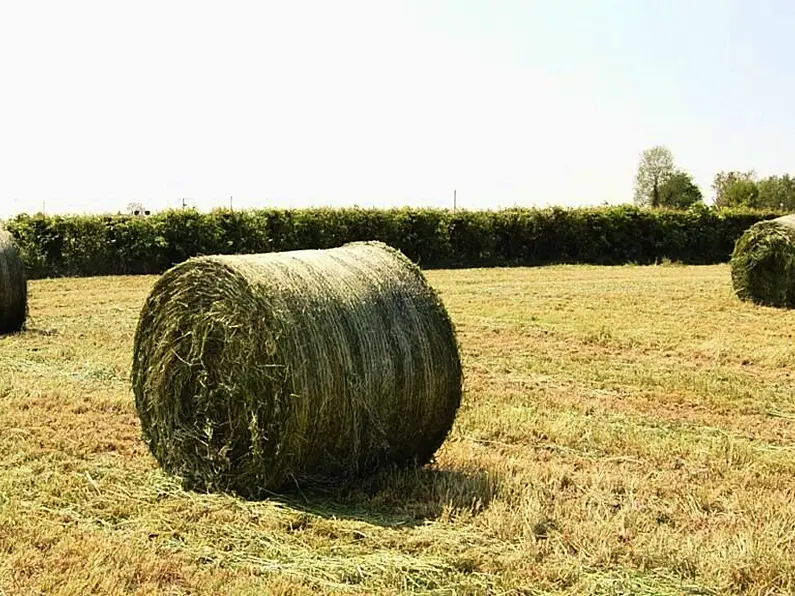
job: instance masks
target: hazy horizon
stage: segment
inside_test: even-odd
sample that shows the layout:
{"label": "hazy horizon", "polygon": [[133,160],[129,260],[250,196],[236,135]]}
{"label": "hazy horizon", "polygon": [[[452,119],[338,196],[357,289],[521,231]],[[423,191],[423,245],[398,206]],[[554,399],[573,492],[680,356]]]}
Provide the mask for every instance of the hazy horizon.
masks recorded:
{"label": "hazy horizon", "polygon": [[232,195],[235,208],[333,206],[451,206],[455,189],[460,208],[479,209],[519,206],[584,206],[630,202],[639,153],[654,145],[665,145],[673,152],[677,165],[692,174],[710,204],[712,178],[717,171],[754,169],[762,176],[787,173],[795,159],[794,83],[788,75],[788,57],[794,49],[795,6],[780,0],[753,2],[736,0],[671,1],[663,5],[622,0],[489,1],[438,0],[309,2],[228,2],[146,1],[125,5],[81,0],[66,4],[49,1],[9,4],[0,23],[0,72],[5,88],[0,100],[0,218],[23,212],[80,213],[124,211],[129,202],[141,202],[154,211],[181,205],[181,199],[202,210],[228,205]]}

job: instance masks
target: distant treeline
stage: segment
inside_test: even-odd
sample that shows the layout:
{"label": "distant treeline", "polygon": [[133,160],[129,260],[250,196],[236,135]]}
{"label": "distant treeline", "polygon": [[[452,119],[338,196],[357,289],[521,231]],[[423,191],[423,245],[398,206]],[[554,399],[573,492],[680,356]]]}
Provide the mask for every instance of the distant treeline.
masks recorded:
{"label": "distant treeline", "polygon": [[[642,151],[635,179],[634,205],[642,207],[686,209],[704,203],[703,191],[694,181],[690,173],[676,166],[672,152],[666,146],[658,145]],[[795,178],[786,173],[759,178],[754,170],[742,171],[719,171],[713,178],[714,206],[718,208],[738,208],[756,210],[795,211]]]}
{"label": "distant treeline", "polygon": [[754,170],[744,172],[738,171],[719,172],[714,178],[713,187],[716,193],[715,204],[719,207],[738,207],[752,209],[764,209],[781,210],[790,212],[795,211],[795,179],[788,174],[758,178]]}
{"label": "distant treeline", "polygon": [[332,247],[359,240],[380,240],[395,247],[425,268],[451,267],[524,266],[571,263],[614,265],[630,263],[647,264],[667,260],[696,264],[727,262],[738,238],[752,223],[781,215],[778,211],[711,209],[699,204],[687,210],[648,209],[629,206],[590,208],[513,209],[498,211],[456,211],[433,209],[270,209],[239,211],[221,210],[205,213],[192,210],[173,210],[142,218],[130,215],[94,216],[20,215],[5,223],[19,243],[30,278],[130,274],[156,274],[192,256],[228,253],[255,253]]}

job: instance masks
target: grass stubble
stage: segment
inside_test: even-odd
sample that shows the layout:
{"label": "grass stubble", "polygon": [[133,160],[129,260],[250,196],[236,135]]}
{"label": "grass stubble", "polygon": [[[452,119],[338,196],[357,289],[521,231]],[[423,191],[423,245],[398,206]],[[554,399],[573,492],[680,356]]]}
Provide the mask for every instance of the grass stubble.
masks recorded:
{"label": "grass stubble", "polygon": [[453,431],[432,466],[418,471],[388,471],[353,488],[246,501],[229,495],[189,492],[159,469],[144,444],[129,385],[130,348],[140,308],[155,277],[30,281],[31,316],[25,333],[0,340],[0,594],[281,594],[346,593],[512,594],[774,594],[795,592],[795,413],[791,390],[795,313],[740,302],[733,295],[728,265],[705,267],[564,267],[426,272],[456,324],[466,376],[464,399]]}

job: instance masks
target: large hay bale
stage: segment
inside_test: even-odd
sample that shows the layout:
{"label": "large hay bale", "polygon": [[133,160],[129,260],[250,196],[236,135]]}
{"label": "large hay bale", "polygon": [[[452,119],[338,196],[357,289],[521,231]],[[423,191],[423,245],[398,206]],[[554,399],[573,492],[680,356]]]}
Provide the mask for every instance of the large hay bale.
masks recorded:
{"label": "large hay bale", "polygon": [[440,300],[419,269],[400,253],[382,243],[352,243],[339,248],[254,255],[197,257],[171,268],[156,282],[141,312],[135,337],[132,383],[145,441],[164,470],[182,477],[187,486],[198,490],[230,490],[251,498],[292,485],[338,483],[358,478],[386,465],[422,465],[430,461],[452,427],[462,396],[462,370],[454,328]]}
{"label": "large hay bale", "polygon": [[27,282],[20,252],[11,234],[0,225],[0,334],[13,333],[21,330],[24,326],[28,312],[27,301]]}
{"label": "large hay bale", "polygon": [[763,305],[791,308],[795,305],[795,215],[787,215],[776,219],[759,222],[750,227],[737,242],[730,262],[733,285],[737,296],[741,299]]}

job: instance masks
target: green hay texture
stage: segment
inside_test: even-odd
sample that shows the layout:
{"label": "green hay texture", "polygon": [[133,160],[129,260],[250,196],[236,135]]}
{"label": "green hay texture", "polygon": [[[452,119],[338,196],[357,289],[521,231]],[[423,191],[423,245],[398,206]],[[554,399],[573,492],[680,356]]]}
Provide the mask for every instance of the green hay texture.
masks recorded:
{"label": "green hay texture", "polygon": [[0,225],[0,334],[14,333],[22,330],[25,324],[28,310],[27,301],[27,282],[23,262],[18,248],[11,234]]}
{"label": "green hay texture", "polygon": [[142,310],[134,341],[132,383],[145,441],[163,469],[182,478],[188,487],[205,491],[231,491],[253,499],[289,486],[338,485],[388,466],[424,465],[430,461],[452,428],[461,401],[463,376],[455,330],[441,301],[418,268],[401,253],[379,242],[359,242],[328,250],[308,250],[252,255],[196,257],[171,268],[156,282]]}
{"label": "green hay texture", "polygon": [[730,263],[732,280],[735,292],[740,299],[762,305],[789,308],[795,307],[795,215],[789,215],[754,224],[737,241]]}

